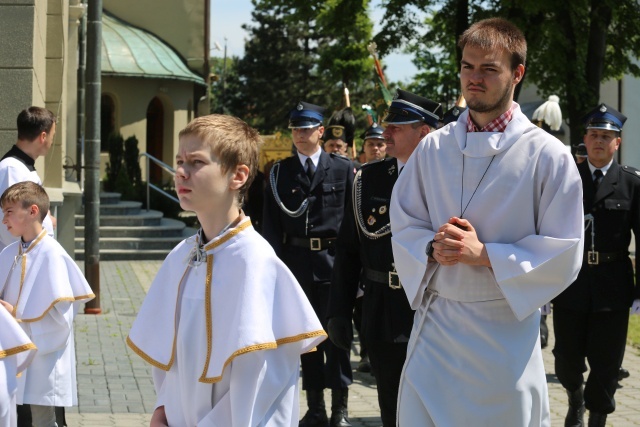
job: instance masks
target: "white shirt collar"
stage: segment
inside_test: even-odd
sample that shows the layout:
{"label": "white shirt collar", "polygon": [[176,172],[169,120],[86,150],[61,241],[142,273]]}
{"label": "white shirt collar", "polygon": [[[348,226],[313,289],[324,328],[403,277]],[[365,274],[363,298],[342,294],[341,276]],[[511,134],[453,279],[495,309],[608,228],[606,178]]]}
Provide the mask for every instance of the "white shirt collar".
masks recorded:
{"label": "white shirt collar", "polygon": [[306,159],[310,157],[315,167],[317,168],[321,154],[322,148],[318,147],[319,148],[315,153],[310,156],[307,156],[299,152],[297,152],[298,157],[300,161],[304,168],[306,168]]}
{"label": "white shirt collar", "polygon": [[587,160],[588,161],[588,165],[592,175],[593,177],[594,172],[596,169],[600,169],[602,172],[604,177],[605,176],[613,161],[613,157],[612,160],[606,165],[604,167],[598,168],[594,166]]}
{"label": "white shirt collar", "polygon": [[397,162],[397,167],[399,172],[403,167],[404,167],[406,163],[396,158]]}

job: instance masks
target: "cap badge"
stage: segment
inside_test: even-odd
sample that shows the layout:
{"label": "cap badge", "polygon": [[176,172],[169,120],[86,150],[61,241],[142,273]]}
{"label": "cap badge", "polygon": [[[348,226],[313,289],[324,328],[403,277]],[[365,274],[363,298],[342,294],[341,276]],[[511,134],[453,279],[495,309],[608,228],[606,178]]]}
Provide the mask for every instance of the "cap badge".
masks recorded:
{"label": "cap badge", "polygon": [[368,225],[373,226],[376,222],[376,218],[372,215],[370,215],[367,221]]}
{"label": "cap badge", "polygon": [[335,127],[337,128],[333,128],[333,135],[336,137],[341,137],[343,134],[343,129],[339,128]]}
{"label": "cap badge", "polygon": [[607,107],[604,105],[603,105],[600,107],[600,111],[603,113],[607,111]]}
{"label": "cap badge", "polygon": [[397,99],[399,98],[399,94],[400,93],[396,92],[393,98],[393,99]]}
{"label": "cap badge", "polygon": [[304,109],[304,105],[303,107],[302,103],[298,103],[297,107],[295,108],[299,111],[302,111]]}

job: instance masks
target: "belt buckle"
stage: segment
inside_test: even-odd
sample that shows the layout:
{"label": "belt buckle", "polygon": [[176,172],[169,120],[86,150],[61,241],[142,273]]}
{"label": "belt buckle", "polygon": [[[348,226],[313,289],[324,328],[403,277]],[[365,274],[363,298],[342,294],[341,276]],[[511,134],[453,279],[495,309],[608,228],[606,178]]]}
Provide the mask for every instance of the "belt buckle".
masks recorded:
{"label": "belt buckle", "polygon": [[401,289],[402,285],[399,279],[398,274],[397,272],[389,272],[388,275],[388,282],[389,288],[394,289]]}
{"label": "belt buckle", "polygon": [[599,252],[595,251],[588,251],[588,257],[587,261],[589,265],[598,265],[599,263]]}
{"label": "belt buckle", "polygon": [[310,238],[310,250],[315,251],[320,251],[322,248],[321,242],[321,238]]}

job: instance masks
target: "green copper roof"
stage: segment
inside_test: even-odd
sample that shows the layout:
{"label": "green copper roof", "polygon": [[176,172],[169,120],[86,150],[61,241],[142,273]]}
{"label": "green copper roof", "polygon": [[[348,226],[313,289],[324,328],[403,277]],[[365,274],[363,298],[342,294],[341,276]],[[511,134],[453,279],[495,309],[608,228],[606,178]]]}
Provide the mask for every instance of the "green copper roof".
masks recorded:
{"label": "green copper roof", "polygon": [[191,71],[177,53],[167,44],[151,33],[132,26],[123,21],[105,13],[102,17],[102,75],[117,76],[170,79],[194,82],[205,85],[204,79]]}

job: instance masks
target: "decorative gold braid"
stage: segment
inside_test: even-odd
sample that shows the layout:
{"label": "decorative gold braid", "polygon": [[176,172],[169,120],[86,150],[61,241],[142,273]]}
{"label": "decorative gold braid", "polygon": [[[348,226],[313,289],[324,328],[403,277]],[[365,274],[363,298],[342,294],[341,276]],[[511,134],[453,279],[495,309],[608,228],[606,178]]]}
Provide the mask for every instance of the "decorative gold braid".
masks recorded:
{"label": "decorative gold braid", "polygon": [[242,231],[251,226],[251,221],[246,221],[233,229],[226,234],[218,240],[215,241],[208,244],[204,247],[204,250],[207,251],[211,250],[221,245]]}
{"label": "decorative gold braid", "polygon": [[[176,299],[176,307],[174,313],[174,334],[172,346],[171,356],[169,361],[166,365],[159,362],[152,358],[143,351],[133,343],[133,342],[128,335],[126,341],[130,348],[137,354],[146,361],[152,365],[165,371],[169,371],[173,364],[175,359],[177,333],[176,329],[178,308],[177,306],[179,301],[180,300]],[[188,265],[179,283],[178,288],[178,295],[180,295],[180,289],[188,272],[190,271],[190,267]]]}
{"label": "decorative gold braid", "polygon": [[207,352],[204,369],[199,380],[201,382],[207,382],[206,376],[208,369],[212,351],[212,326],[211,291],[213,260],[213,255],[209,254],[207,257],[207,269],[205,285],[205,315],[206,321],[207,343]]}
{"label": "decorative gold braid", "polygon": [[21,277],[19,291],[17,299],[12,312],[13,317],[17,317],[17,310],[20,300],[23,288],[24,281],[26,273],[26,256],[46,235],[46,231],[47,230],[43,229],[35,240],[32,242],[24,253],[22,253],[22,246],[23,245],[19,244],[19,255],[22,259],[21,268]]}
{"label": "decorative gold braid", "polygon": [[19,346],[6,350],[0,351],[0,359],[3,358],[23,352],[28,350],[37,349],[37,348],[34,343],[30,343]]}
{"label": "decorative gold braid", "polygon": [[133,343],[129,336],[128,336],[126,340],[127,345],[137,354],[144,360],[150,364],[156,367],[165,371],[169,371],[170,368],[173,361],[173,356],[169,364],[165,365],[157,361],[149,356]]}
{"label": "decorative gold braid", "polygon": [[276,340],[277,345],[290,343],[302,340],[303,339],[311,338],[321,336],[328,336],[324,330],[319,330],[313,332],[305,333],[290,337],[283,338]]}
{"label": "decorative gold braid", "polygon": [[[295,336],[282,338],[272,342],[248,346],[234,352],[225,362],[222,368],[223,371],[236,357],[245,354],[256,351],[272,349],[276,349],[279,344],[285,344],[300,341],[304,339],[312,338],[320,336],[326,336],[325,330],[320,330],[312,332],[300,334]],[[207,371],[206,367],[204,373],[198,382],[207,383],[217,383],[222,379],[222,375],[208,378],[205,375]],[[315,348],[309,351],[310,352],[315,351]],[[208,359],[207,361],[207,367],[208,369]]]}
{"label": "decorative gold braid", "polygon": [[20,323],[26,323],[35,322],[40,320],[44,318],[48,312],[52,309],[55,304],[62,301],[76,301],[86,299],[90,299],[95,297],[95,294],[87,294],[89,295],[84,295],[76,297],[62,297],[57,299],[53,301],[47,309],[39,317],[27,319],[15,319]]}

